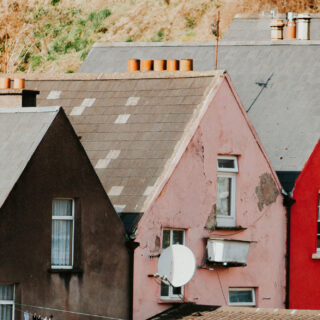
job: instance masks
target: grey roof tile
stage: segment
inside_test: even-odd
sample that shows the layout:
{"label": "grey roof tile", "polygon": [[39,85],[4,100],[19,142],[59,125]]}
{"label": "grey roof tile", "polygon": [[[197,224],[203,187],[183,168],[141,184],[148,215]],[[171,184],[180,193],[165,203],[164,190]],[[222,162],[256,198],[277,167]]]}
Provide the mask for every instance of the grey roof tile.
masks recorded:
{"label": "grey roof tile", "polygon": [[25,108],[29,110],[24,110],[24,108],[13,108],[10,110],[5,110],[0,108],[0,207],[1,207],[25,168],[36,149],[59,111],[59,108]]}
{"label": "grey roof tile", "polygon": [[[142,76],[137,78],[133,77],[129,74],[118,79],[111,78],[107,75],[101,75],[94,80],[77,79],[77,75],[71,76],[66,80],[56,79],[27,80],[27,87],[32,88],[36,85],[41,92],[38,98],[38,105],[48,105],[47,95],[43,94],[42,89],[51,90],[61,90],[60,98],[54,100],[54,105],[60,105],[64,108],[93,164],[107,193],[112,187],[123,186],[119,195],[110,195],[113,205],[125,205],[124,212],[140,212],[147,198],[146,189],[152,187],[162,173],[168,160],[171,156],[175,147],[183,135],[188,124],[206,93],[208,87],[216,78],[214,72],[207,75],[199,75],[191,73],[180,76],[175,76],[163,74],[155,79],[152,73],[150,78]],[[86,98],[95,99],[91,106],[85,106],[74,116],[73,107],[79,107]],[[119,115],[131,115],[125,123],[114,123]],[[112,150],[120,150],[116,158],[107,159],[107,155]],[[113,189],[115,193],[121,189]]]}

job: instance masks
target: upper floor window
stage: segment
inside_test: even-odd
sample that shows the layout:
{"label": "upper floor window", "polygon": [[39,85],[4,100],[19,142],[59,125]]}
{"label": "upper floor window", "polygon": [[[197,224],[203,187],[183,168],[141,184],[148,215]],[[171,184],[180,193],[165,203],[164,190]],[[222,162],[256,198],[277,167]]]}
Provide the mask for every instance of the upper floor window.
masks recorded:
{"label": "upper floor window", "polygon": [[15,289],[14,285],[0,285],[0,319],[3,320],[13,320],[14,318],[14,310],[15,306],[14,302],[15,294]]}
{"label": "upper floor window", "polygon": [[[179,244],[184,245],[185,241],[185,234],[184,230],[164,229],[163,232],[162,244],[162,248],[164,249],[174,244]],[[184,287],[174,287],[163,282],[161,282],[161,299],[168,299],[179,300],[183,299],[184,291]]]}
{"label": "upper floor window", "polygon": [[236,176],[238,172],[238,164],[237,157],[233,156],[219,156],[217,162],[217,222],[217,226],[231,227],[236,225]]}
{"label": "upper floor window", "polygon": [[72,269],[73,265],[74,239],[74,219],[75,217],[74,200],[70,199],[54,199],[52,203],[52,239],[51,256],[51,260],[52,268]]}

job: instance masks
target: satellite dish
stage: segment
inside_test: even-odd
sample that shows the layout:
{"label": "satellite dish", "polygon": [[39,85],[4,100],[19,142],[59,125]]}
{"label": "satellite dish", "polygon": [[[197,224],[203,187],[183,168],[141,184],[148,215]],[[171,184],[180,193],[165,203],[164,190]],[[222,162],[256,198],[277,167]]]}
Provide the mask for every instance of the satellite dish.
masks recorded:
{"label": "satellite dish", "polygon": [[175,244],[163,250],[158,262],[158,275],[166,284],[170,284],[174,287],[180,287],[188,283],[192,278],[194,274],[196,266],[196,261],[193,252],[187,247],[179,244]]}

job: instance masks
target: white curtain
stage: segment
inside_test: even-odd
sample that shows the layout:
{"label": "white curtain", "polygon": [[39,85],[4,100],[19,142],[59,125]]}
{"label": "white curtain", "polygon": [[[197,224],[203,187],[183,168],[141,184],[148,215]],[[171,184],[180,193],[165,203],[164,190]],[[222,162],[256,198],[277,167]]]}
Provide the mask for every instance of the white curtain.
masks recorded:
{"label": "white curtain", "polygon": [[[8,303],[11,301],[13,302],[13,286],[11,285],[0,285],[0,301],[8,301]],[[10,304],[6,304],[0,303],[0,320],[12,320],[13,303]]]}
{"label": "white curtain", "polygon": [[231,183],[232,183],[231,179],[232,178],[220,176],[222,177],[218,177],[218,200],[217,207],[218,215],[227,215],[227,216],[231,214],[231,197],[230,199],[231,193]]}
{"label": "white curtain", "polygon": [[[53,200],[53,209],[52,232],[52,266],[70,266],[72,263],[72,230],[73,226],[72,213],[72,200]],[[69,217],[72,220],[68,220]]]}

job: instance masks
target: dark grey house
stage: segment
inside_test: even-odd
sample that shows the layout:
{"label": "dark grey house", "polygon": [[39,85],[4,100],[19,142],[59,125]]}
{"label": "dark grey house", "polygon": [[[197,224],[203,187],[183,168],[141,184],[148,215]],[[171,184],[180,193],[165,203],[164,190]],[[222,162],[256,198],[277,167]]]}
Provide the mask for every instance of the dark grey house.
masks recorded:
{"label": "dark grey house", "polygon": [[96,314],[105,319],[128,319],[130,290],[129,271],[129,256],[126,246],[125,231],[88,158],[76,134],[64,112],[60,107],[43,108],[39,107],[13,107],[26,94],[32,95],[36,93],[29,90],[1,90],[0,125],[0,320],[25,319],[35,313],[43,318],[52,315],[54,319],[96,319]]}

